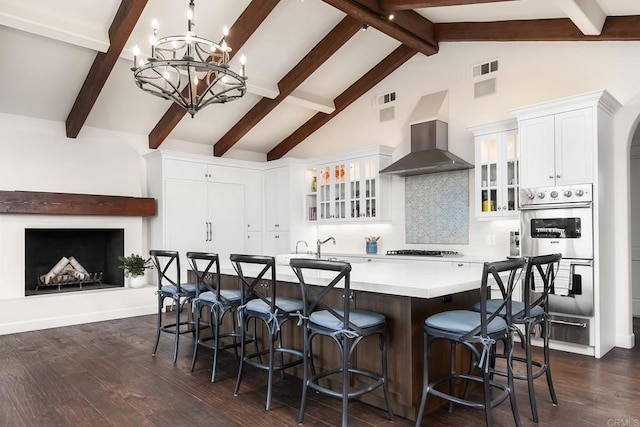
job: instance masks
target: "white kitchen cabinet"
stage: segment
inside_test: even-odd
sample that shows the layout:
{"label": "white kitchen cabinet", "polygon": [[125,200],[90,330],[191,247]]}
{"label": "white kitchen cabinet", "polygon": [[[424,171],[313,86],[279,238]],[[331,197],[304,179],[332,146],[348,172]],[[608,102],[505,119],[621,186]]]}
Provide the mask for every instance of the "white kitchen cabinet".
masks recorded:
{"label": "white kitchen cabinet", "polygon": [[522,163],[522,183],[524,188],[589,183],[593,183],[593,146],[594,142],[593,123],[593,108],[583,108],[577,110],[524,120],[520,124]]}
{"label": "white kitchen cabinet", "polygon": [[264,191],[263,172],[259,170],[249,169],[245,169],[245,219],[247,227],[247,232],[253,232],[262,231],[263,227],[262,223],[264,219],[263,210],[263,195]]}
{"label": "white kitchen cabinet", "polygon": [[[176,250],[180,252],[182,267],[187,268],[186,252],[192,251],[213,252],[218,253],[221,259],[227,259],[231,253],[238,252],[243,253],[247,251],[248,244],[247,233],[247,220],[254,217],[244,214],[250,210],[256,211],[261,215],[262,205],[261,200],[256,201],[245,196],[245,189],[251,189],[252,184],[246,180],[250,174],[242,162],[208,158],[201,156],[169,153],[158,150],[145,156],[147,164],[148,195],[157,199],[157,216],[149,218],[149,249],[159,249]],[[262,219],[255,222],[257,228],[255,241],[262,245]],[[260,188],[259,175],[256,179]]]}
{"label": "white kitchen cabinet", "polygon": [[[185,257],[187,252],[191,251],[210,252],[217,253],[221,259],[227,259],[231,253],[244,253],[246,249],[246,244],[243,238],[245,232],[244,211],[244,185],[238,184],[192,181],[188,180],[166,179],[165,186],[165,249],[178,250],[181,256]],[[184,257],[183,263],[187,261]]]}
{"label": "white kitchen cabinet", "polygon": [[305,179],[307,192],[305,194],[305,217],[306,221],[331,222],[360,222],[385,220],[389,219],[390,208],[389,203],[390,176],[380,176],[378,172],[391,162],[391,153],[387,150],[382,148],[358,153],[352,153],[347,157],[338,158],[334,157],[307,169],[307,173]]}
{"label": "white kitchen cabinet", "polygon": [[274,256],[280,254],[286,254],[292,252],[291,243],[290,232],[284,231],[266,231],[264,237],[264,246],[263,250],[264,254]]}
{"label": "white kitchen cabinet", "polygon": [[290,219],[289,197],[290,185],[289,187],[290,173],[288,166],[282,166],[265,171],[264,179],[265,179],[264,203],[265,211],[265,231],[285,231],[289,230]]}
{"label": "white kitchen cabinet", "polygon": [[236,183],[245,183],[246,170],[241,167],[226,166],[217,164],[210,164],[198,161],[180,160],[172,160],[164,161],[163,168],[163,179],[171,178],[196,181]]}
{"label": "white kitchen cabinet", "polygon": [[263,247],[263,233],[261,232],[250,231],[246,233],[246,250],[248,254],[255,254],[259,255],[264,254]]}
{"label": "white kitchen cabinet", "polygon": [[608,139],[611,134],[611,117],[619,104],[607,91],[599,91],[511,110],[518,120],[521,165],[520,174],[520,184],[522,188],[529,188],[594,183],[597,177],[597,153],[599,145],[612,143]]}
{"label": "white kitchen cabinet", "polygon": [[264,178],[264,229],[263,254],[273,256],[284,253],[289,253],[295,246],[295,241],[302,239],[307,239],[310,232],[304,221],[302,212],[304,208],[303,196],[304,190],[304,163],[297,159],[281,159],[268,163]]}
{"label": "white kitchen cabinet", "polygon": [[470,129],[474,134],[475,140],[475,214],[478,219],[514,218],[518,216],[519,178],[519,159],[517,139],[517,123],[515,119],[490,124],[477,126]]}

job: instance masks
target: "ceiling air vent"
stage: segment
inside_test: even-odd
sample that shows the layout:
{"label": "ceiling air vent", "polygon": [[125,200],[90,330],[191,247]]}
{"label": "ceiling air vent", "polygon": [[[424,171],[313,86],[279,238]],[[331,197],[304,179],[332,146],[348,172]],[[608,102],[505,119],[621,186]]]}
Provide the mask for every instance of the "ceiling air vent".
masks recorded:
{"label": "ceiling air vent", "polygon": [[480,64],[476,65],[472,66],[472,74],[473,78],[479,78],[498,71],[498,60],[494,60]]}
{"label": "ceiling air vent", "polygon": [[381,106],[387,104],[392,103],[396,101],[396,93],[397,92],[394,91],[390,92],[374,96],[373,103],[374,106]]}

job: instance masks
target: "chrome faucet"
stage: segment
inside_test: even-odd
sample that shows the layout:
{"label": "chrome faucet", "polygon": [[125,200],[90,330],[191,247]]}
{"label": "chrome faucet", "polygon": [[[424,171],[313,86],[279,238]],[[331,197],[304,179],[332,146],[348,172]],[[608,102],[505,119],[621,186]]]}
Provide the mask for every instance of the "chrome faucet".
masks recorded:
{"label": "chrome faucet", "polygon": [[318,239],[317,242],[317,249],[316,258],[320,259],[321,257],[321,245],[331,240],[335,246],[336,242],[334,237],[330,237],[322,241]]}
{"label": "chrome faucet", "polygon": [[300,243],[304,243],[306,248],[308,249],[308,245],[306,241],[302,240],[299,240],[296,244],[295,253],[298,254],[298,246]]}

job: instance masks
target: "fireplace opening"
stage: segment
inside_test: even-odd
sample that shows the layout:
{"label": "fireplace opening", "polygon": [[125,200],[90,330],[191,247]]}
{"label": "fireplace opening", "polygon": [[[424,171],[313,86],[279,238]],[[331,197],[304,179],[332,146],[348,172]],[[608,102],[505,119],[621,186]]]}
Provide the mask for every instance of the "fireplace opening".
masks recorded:
{"label": "fireplace opening", "polygon": [[57,229],[25,229],[25,295],[39,295],[47,293],[67,292],[108,288],[124,287],[124,271],[118,268],[120,264],[117,257],[124,254],[124,229]]}

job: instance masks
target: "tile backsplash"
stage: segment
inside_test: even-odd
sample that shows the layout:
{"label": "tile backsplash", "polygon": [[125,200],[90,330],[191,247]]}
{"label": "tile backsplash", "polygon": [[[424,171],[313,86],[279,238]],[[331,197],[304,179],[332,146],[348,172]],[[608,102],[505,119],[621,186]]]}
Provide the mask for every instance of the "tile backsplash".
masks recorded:
{"label": "tile backsplash", "polygon": [[469,170],[456,171],[405,177],[405,225],[406,243],[463,244],[469,244]]}

